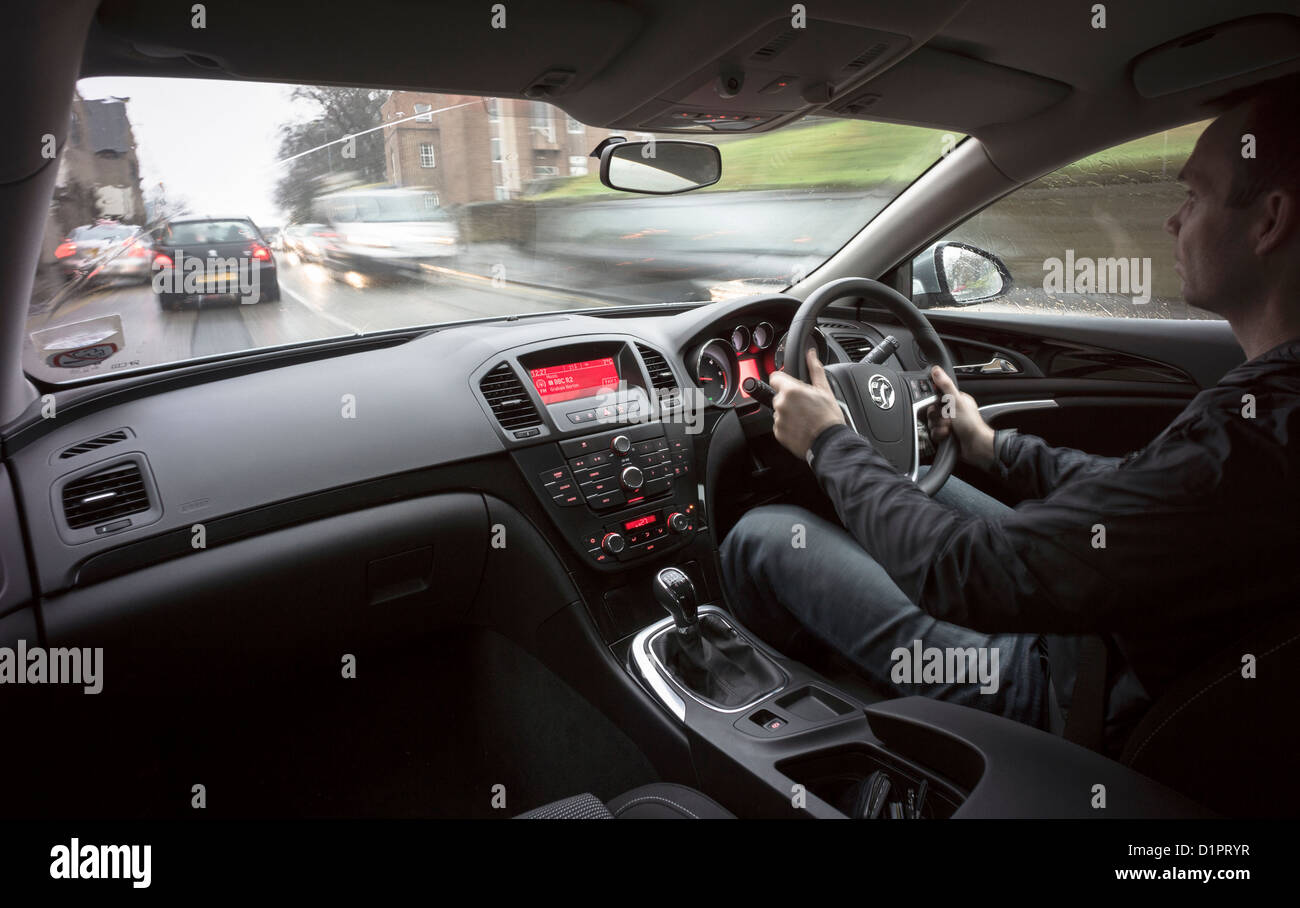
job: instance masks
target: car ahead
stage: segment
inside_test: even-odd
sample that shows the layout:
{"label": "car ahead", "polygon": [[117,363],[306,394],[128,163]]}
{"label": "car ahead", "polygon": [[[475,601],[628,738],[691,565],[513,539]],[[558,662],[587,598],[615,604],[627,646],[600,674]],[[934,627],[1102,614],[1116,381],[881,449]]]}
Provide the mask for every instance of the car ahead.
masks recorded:
{"label": "car ahead", "polygon": [[316,208],[325,216],[337,237],[325,247],[325,262],[331,270],[337,272],[356,272],[371,276],[381,276],[419,273],[423,265],[454,262],[460,250],[459,230],[450,212],[439,205],[437,194],[428,190],[381,188],[364,190],[349,190],[318,197],[315,201]]}
{"label": "car ahead", "polygon": [[334,236],[328,225],[316,223],[290,224],[282,233],[282,251],[293,253],[303,262],[318,262],[323,260],[326,246]]}
{"label": "car ahead", "polygon": [[55,258],[65,279],[70,280],[84,273],[91,282],[119,279],[146,282],[150,276],[151,256],[148,237],[142,233],[142,228],[113,221],[103,221],[92,225],[85,225],[74,228],[55,250]]}
{"label": "car ahead", "polygon": [[275,261],[265,237],[249,218],[231,218],[189,217],[170,221],[154,230],[152,270],[154,294],[161,308],[167,310],[178,308],[185,300],[237,296],[245,303],[279,301],[280,295]]}

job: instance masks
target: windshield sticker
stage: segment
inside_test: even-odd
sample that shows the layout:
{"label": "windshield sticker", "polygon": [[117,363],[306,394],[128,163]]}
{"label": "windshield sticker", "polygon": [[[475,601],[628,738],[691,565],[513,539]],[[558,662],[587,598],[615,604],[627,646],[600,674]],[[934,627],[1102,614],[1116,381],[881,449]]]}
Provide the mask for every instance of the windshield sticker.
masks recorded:
{"label": "windshield sticker", "polygon": [[124,338],[120,316],[108,315],[33,332],[30,339],[45,363],[53,368],[68,369],[99,365],[124,348]]}

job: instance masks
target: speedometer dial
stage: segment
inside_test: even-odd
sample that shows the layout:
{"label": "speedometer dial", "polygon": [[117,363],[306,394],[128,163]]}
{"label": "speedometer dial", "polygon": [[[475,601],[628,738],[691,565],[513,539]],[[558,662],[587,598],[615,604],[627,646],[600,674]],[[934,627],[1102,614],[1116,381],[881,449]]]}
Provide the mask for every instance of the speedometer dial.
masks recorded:
{"label": "speedometer dial", "polygon": [[711,405],[727,405],[736,393],[738,368],[735,360],[734,353],[727,342],[720,339],[716,339],[706,343],[699,352],[696,362],[695,378],[705,398]]}

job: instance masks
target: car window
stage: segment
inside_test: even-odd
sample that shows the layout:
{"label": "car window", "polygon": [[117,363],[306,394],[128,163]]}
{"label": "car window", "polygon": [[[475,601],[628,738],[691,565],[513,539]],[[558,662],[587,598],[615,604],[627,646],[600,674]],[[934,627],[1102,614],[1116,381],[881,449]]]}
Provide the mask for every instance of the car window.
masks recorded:
{"label": "car window", "polygon": [[251,224],[237,221],[201,221],[197,222],[185,222],[169,225],[164,231],[164,242],[179,245],[211,243],[237,242],[256,239],[257,235]]}
{"label": "car window", "polygon": [[930,308],[973,308],[983,311],[1156,318],[1218,319],[1217,315],[1184,304],[1173,255],[1173,239],[1164,229],[1165,220],[1182,204],[1184,193],[1176,178],[1208,120],[1149,135],[1090,156],[1024,186],[962,223],[913,260],[913,296]]}

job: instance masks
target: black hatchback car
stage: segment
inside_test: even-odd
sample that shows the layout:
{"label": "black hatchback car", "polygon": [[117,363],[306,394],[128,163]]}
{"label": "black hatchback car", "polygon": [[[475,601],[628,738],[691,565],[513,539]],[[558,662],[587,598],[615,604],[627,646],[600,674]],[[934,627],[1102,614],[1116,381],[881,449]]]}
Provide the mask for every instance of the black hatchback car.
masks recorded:
{"label": "black hatchback car", "polygon": [[177,309],[187,298],[224,297],[234,296],[244,303],[278,301],[280,297],[275,261],[269,242],[252,220],[247,218],[186,217],[169,221],[154,231],[153,288],[161,309]]}

